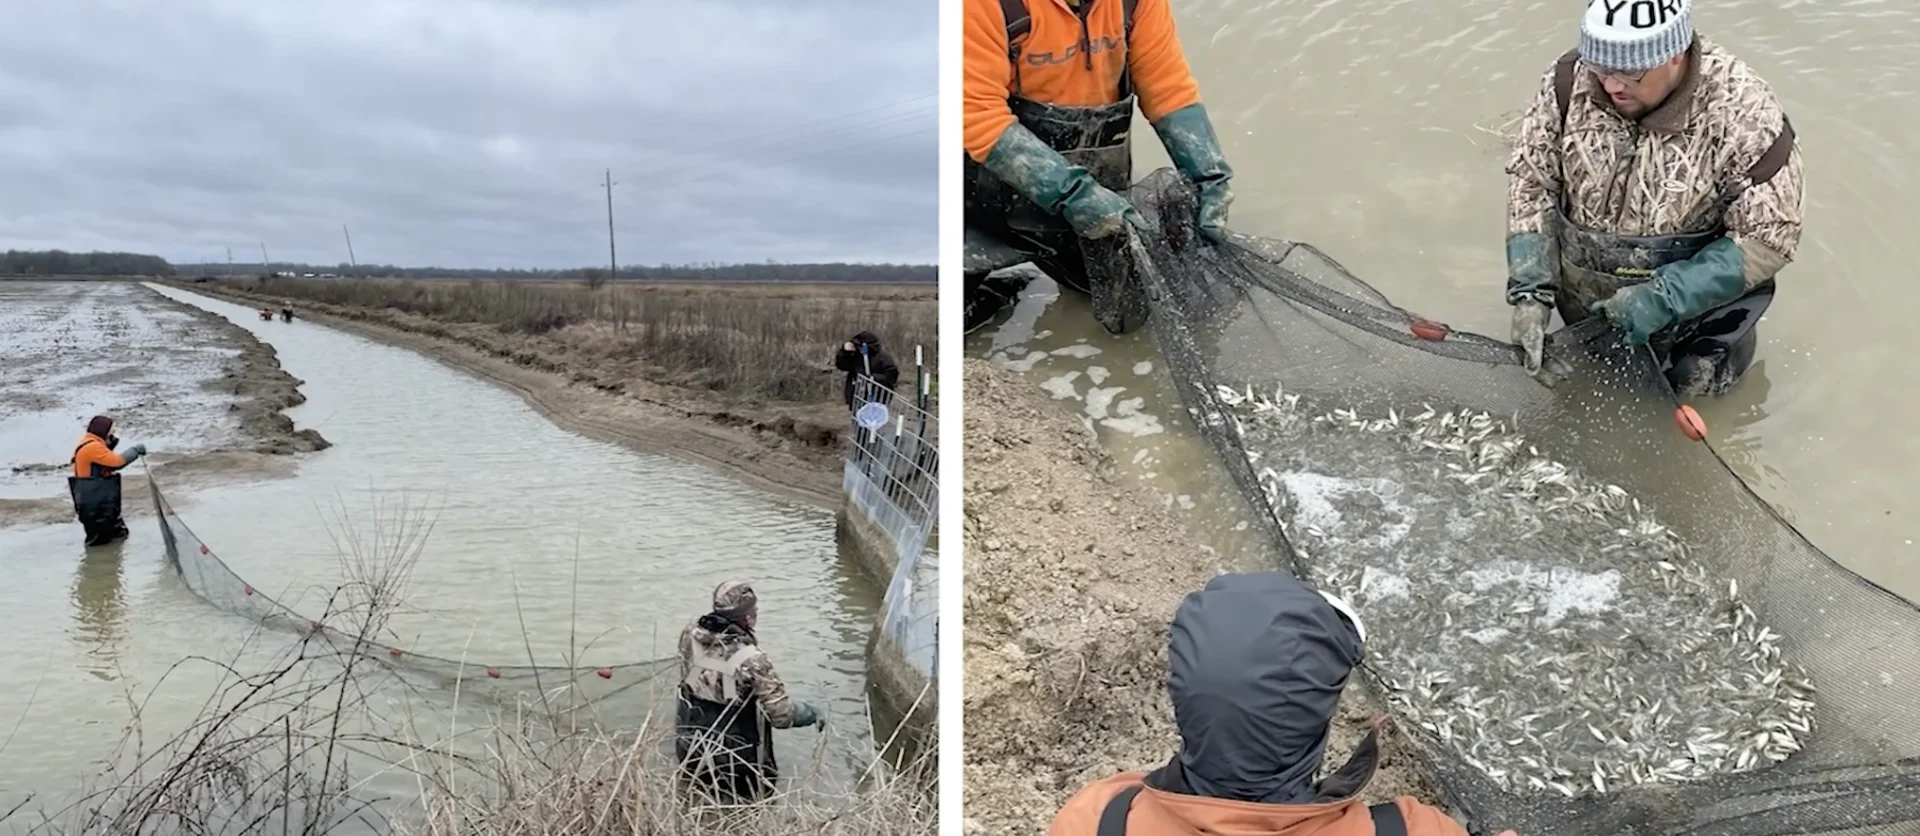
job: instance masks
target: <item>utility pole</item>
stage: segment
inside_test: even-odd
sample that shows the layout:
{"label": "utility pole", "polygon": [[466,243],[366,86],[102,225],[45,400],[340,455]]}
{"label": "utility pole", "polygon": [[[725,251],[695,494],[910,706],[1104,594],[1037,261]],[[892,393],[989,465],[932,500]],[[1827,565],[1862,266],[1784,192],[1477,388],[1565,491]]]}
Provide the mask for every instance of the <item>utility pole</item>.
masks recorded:
{"label": "utility pole", "polygon": [[232,248],[229,245],[226,249],[228,267],[229,267],[227,276],[231,277],[234,272]]}
{"label": "utility pole", "polygon": [[346,240],[346,245],[349,253],[350,267],[357,268],[357,261],[354,254],[350,235],[347,226],[343,224],[343,234]]}
{"label": "utility pole", "polygon": [[260,244],[262,255],[262,267],[263,275],[269,273],[269,261],[267,251],[263,240]]}
{"label": "utility pole", "polygon": [[605,183],[609,238],[609,256],[610,260],[609,279],[611,281],[617,278],[617,257],[615,247],[613,210],[611,195],[611,189],[615,183],[611,181],[610,168],[605,173]]}

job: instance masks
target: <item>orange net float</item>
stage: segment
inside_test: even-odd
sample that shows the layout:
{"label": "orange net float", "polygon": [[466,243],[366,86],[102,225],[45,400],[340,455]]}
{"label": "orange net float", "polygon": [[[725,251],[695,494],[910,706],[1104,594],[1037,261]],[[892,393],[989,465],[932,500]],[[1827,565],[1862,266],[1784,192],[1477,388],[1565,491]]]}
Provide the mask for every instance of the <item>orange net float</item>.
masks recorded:
{"label": "orange net float", "polygon": [[602,667],[595,670],[596,675],[604,679],[610,679],[612,676],[612,672],[611,668],[606,667]]}
{"label": "orange net float", "polygon": [[1681,431],[1687,438],[1693,441],[1701,441],[1706,438],[1708,430],[1704,420],[1692,406],[1683,404],[1675,410],[1675,420]]}
{"label": "orange net float", "polygon": [[1430,341],[1444,341],[1450,333],[1450,328],[1444,324],[1418,316],[1413,316],[1410,321],[1408,326],[1411,333],[1419,339]]}
{"label": "orange net float", "polygon": [[484,669],[485,674],[490,678],[499,678],[501,674],[498,668],[489,666]]}

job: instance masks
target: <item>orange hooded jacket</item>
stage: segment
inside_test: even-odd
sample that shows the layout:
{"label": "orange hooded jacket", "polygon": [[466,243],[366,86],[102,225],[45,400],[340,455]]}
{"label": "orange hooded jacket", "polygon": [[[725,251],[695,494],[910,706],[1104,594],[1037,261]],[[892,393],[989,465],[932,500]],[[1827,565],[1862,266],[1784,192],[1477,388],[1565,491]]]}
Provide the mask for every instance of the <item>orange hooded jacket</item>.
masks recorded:
{"label": "orange hooded jacket", "polygon": [[[1180,45],[1168,0],[1137,0],[1131,33],[1127,31],[1122,0],[1077,0],[1088,4],[1083,43],[1082,20],[1069,0],[1024,0],[1031,22],[1029,31],[1016,40],[1021,49],[1017,92],[1027,99],[1060,106],[1099,106],[1117,101],[1122,72],[1129,73],[1143,113],[1151,124],[1170,112],[1200,101],[1199,92]],[[1010,62],[1006,20],[999,0],[966,0],[963,13],[963,143],[972,160],[983,162],[1004,131],[1015,122],[1007,97],[1016,92],[1014,68]]]}
{"label": "orange hooded jacket", "polygon": [[[1371,836],[1376,832],[1367,806],[1358,796],[1324,803],[1278,804],[1213,798],[1164,791],[1147,786],[1132,801],[1126,833],[1131,836]],[[1147,773],[1135,771],[1118,774],[1086,785],[1066,802],[1052,823],[1048,836],[1096,836],[1101,815],[1110,799],[1127,788],[1141,785]],[[1467,836],[1467,831],[1444,812],[1404,795],[1395,800],[1409,836]]]}
{"label": "orange hooded jacket", "polygon": [[109,419],[103,425],[98,417],[76,443],[72,461],[74,478],[94,478],[112,475],[128,465],[126,458],[107,446],[106,437],[111,434],[112,423]]}

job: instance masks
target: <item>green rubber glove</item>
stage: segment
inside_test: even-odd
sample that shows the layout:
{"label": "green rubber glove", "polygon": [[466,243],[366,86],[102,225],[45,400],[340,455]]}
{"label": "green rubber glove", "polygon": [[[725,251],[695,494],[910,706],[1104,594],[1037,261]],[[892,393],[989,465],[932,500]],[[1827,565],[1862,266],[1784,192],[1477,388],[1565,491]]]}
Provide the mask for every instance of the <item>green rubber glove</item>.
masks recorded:
{"label": "green rubber glove", "polygon": [[816,725],[821,719],[818,709],[812,704],[804,701],[795,701],[793,709],[793,726],[797,728]]}
{"label": "green rubber glove", "polygon": [[1176,168],[1193,182],[1198,192],[1197,228],[1202,235],[1218,244],[1225,240],[1228,211],[1234,197],[1230,187],[1232,171],[1224,157],[1218,138],[1203,104],[1195,103],[1166,114],[1153,125]]}
{"label": "green rubber glove", "polygon": [[1508,272],[1505,297],[1509,305],[1516,305],[1526,299],[1551,307],[1555,300],[1557,267],[1552,239],[1543,234],[1530,232],[1509,235],[1505,241]]}
{"label": "green rubber glove", "polygon": [[1737,299],[1745,290],[1744,256],[1732,239],[1724,237],[1708,245],[1690,259],[1656,268],[1650,281],[1620,289],[1611,297],[1593,304],[1590,309],[1603,314],[1625,333],[1627,342],[1632,345],[1646,344],[1654,333],[1673,324],[1693,319],[1720,305]]}
{"label": "green rubber glove", "polygon": [[1003,132],[984,162],[983,166],[1050,214],[1061,216],[1082,237],[1096,239],[1119,233],[1128,222],[1145,231],[1146,223],[1126,198],[1100,185],[1084,167],[1071,164],[1058,152],[1049,147],[1028,129],[1016,122]]}

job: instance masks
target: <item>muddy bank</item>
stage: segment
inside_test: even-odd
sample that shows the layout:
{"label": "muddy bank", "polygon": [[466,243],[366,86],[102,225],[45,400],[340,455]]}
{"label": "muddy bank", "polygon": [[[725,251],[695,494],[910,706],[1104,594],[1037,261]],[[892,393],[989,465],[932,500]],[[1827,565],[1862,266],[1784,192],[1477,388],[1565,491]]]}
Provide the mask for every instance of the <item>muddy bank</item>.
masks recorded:
{"label": "muddy bank", "polygon": [[[275,349],[227,319],[127,283],[133,292],[119,302],[154,311],[171,311],[183,317],[184,328],[166,328],[159,341],[189,341],[198,345],[216,344],[235,351],[212,375],[191,383],[195,389],[219,396],[234,426],[209,448],[172,449],[161,439],[171,434],[165,423],[204,423],[213,415],[197,414],[172,415],[146,399],[106,405],[101,411],[117,417],[125,444],[146,443],[150,450],[144,465],[130,469],[124,478],[125,510],[130,517],[147,514],[144,498],[148,468],[169,484],[186,488],[234,478],[268,478],[292,472],[291,454],[324,450],[331,444],[314,429],[298,429],[283,411],[304,402],[299,380],[281,368]],[[62,365],[97,365],[102,371],[59,382],[66,386],[101,385],[128,374],[128,367],[143,367],[169,361],[138,342],[156,336],[139,328],[107,328],[90,336],[83,362],[62,361]],[[71,519],[71,502],[64,494],[36,497],[0,497],[0,526],[61,523]],[[69,467],[54,450],[47,460],[8,463],[7,475],[59,478]],[[11,379],[0,395],[12,399],[14,389],[47,386],[47,377],[29,372],[17,380]],[[86,415],[75,417],[71,435],[77,438]]]}
{"label": "muddy bank", "polygon": [[314,429],[299,429],[283,411],[306,402],[298,387],[304,382],[282,369],[275,349],[227,318],[201,308],[154,294],[156,304],[180,310],[193,318],[201,333],[213,335],[223,342],[236,346],[240,352],[228,365],[222,377],[202,384],[204,388],[223,392],[236,398],[229,409],[237,417],[242,436],[250,442],[249,452],[270,455],[286,455],[327,449],[331,444]]}
{"label": "muddy bank", "polygon": [[[514,391],[550,421],[570,431],[651,453],[675,455],[717,467],[754,486],[825,508],[836,508],[841,500],[840,469],[846,412],[838,403],[795,407],[726,402],[695,391],[657,383],[593,357],[584,349],[550,337],[506,333],[488,325],[442,322],[395,310],[345,307],[302,300],[295,303],[296,316],[418,352]],[[280,299],[214,283],[171,283],[182,289],[252,306],[279,306]]]}
{"label": "muddy bank", "polygon": [[[1159,766],[1175,752],[1177,738],[1165,690],[1167,625],[1179,600],[1220,570],[1254,568],[1228,565],[1192,545],[1170,510],[1116,480],[1112,463],[1082,423],[1035,387],[979,359],[964,361],[967,407],[965,513],[965,788],[967,833],[1043,833],[1059,805],[1082,784],[1117,771]],[[1406,793],[1433,802],[1435,793],[1416,771],[1402,742],[1388,740],[1381,770],[1366,794],[1376,802]],[[1334,766],[1343,761],[1378,710],[1354,684],[1334,725],[1328,759]]]}

